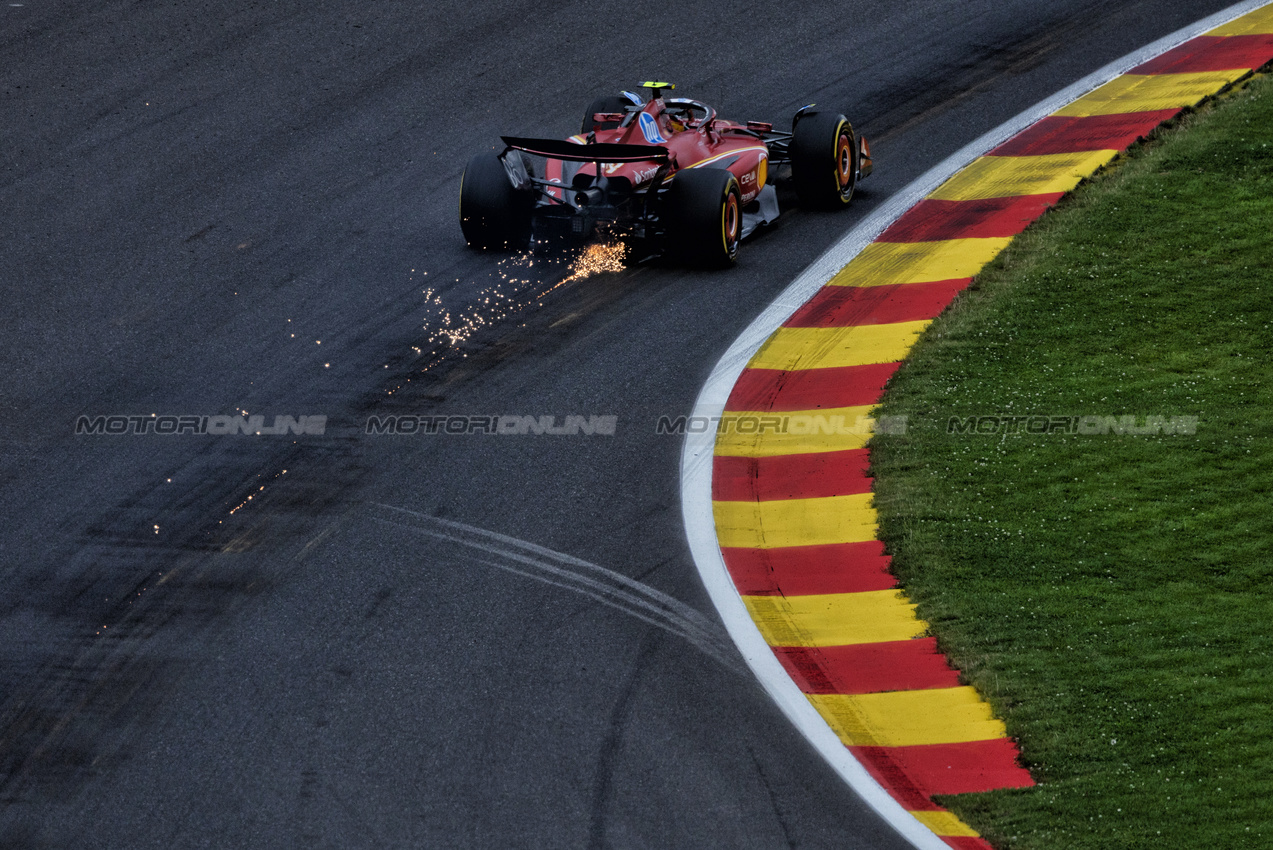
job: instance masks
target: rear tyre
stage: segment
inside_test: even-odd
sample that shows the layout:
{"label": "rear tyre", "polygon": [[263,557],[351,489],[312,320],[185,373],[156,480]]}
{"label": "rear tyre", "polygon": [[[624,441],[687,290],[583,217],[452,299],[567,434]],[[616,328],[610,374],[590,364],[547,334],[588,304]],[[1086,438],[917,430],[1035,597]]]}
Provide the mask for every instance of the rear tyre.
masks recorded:
{"label": "rear tyre", "polygon": [[462,177],[460,200],[461,229],[468,244],[474,248],[490,250],[521,250],[528,247],[531,229],[531,216],[534,200],[532,194],[514,187],[503,164],[498,155],[488,152],[474,156],[468,163]]}
{"label": "rear tyre", "polygon": [[702,168],[678,171],[664,200],[665,218],[670,251],[677,260],[692,265],[710,268],[726,268],[736,261],[742,226],[741,190],[734,175],[725,169]]}
{"label": "rear tyre", "polygon": [[597,113],[623,113],[627,106],[632,105],[630,101],[624,97],[617,95],[611,95],[596,98],[584,114],[580,133],[585,135],[596,130],[607,130],[617,128],[620,122],[612,121],[599,123],[594,121],[593,116]]}
{"label": "rear tyre", "polygon": [[801,205],[805,207],[819,209],[837,209],[848,205],[854,194],[859,167],[857,142],[850,124],[844,116],[831,113],[816,113],[803,117],[795,126],[790,147],[792,170],[792,181]]}

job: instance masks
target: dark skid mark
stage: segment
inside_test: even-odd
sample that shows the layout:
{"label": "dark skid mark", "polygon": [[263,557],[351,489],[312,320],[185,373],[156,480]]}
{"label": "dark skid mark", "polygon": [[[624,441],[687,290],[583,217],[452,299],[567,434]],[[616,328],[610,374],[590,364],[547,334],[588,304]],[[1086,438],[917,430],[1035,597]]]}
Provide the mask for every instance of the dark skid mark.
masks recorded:
{"label": "dark skid mark", "polygon": [[638,653],[628,672],[622,689],[611,711],[604,739],[601,744],[595,770],[590,808],[588,850],[605,850],[609,845],[606,839],[607,827],[607,810],[614,796],[613,778],[616,771],[616,764],[621,753],[624,735],[631,716],[633,702],[637,693],[643,666],[661,639],[657,632],[648,632],[642,637]]}
{"label": "dark skid mark", "polygon": [[730,670],[744,676],[748,674],[723,626],[716,620],[673,597],[625,575],[596,564],[525,541],[455,521],[433,517],[375,502],[369,509],[371,518],[378,522],[416,532],[494,557],[474,557],[476,562],[584,596],[683,639]]}
{"label": "dark skid mark", "polygon": [[263,443],[227,438],[206,448],[166,481],[145,485],[129,500],[104,512],[81,536],[44,564],[24,565],[22,575],[7,575],[16,592],[8,594],[5,615],[50,625],[45,636],[26,647],[26,655],[0,669],[0,804],[7,812],[0,829],[0,846],[33,846],[31,836],[39,833],[37,803],[41,798],[67,799],[86,781],[128,756],[127,742],[139,739],[130,732],[147,723],[169,689],[191,670],[179,651],[186,641],[208,631],[233,609],[289,578],[290,551],[301,549],[317,523],[328,522],[342,510],[364,474],[351,441]]}
{"label": "dark skid mark", "polygon": [[870,140],[876,143],[888,141],[943,114],[962,107],[966,101],[988,90],[1004,77],[1023,74],[1041,65],[1056,51],[1072,41],[1072,33],[1084,28],[1083,21],[1070,19],[1045,28],[1040,32],[1013,44],[986,43],[967,51],[957,67],[948,68],[941,73],[926,75],[878,93],[858,104],[870,126],[876,129]]}

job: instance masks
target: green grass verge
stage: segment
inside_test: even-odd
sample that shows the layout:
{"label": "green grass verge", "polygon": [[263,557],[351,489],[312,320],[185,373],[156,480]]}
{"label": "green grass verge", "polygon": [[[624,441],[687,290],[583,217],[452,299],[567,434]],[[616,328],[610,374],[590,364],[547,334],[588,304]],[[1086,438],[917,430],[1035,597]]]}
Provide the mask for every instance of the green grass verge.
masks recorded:
{"label": "green grass verge", "polygon": [[[1273,357],[1273,83],[1261,77],[1186,117],[1091,180],[1024,234],[935,322],[889,385],[879,414],[908,417],[906,434],[872,438],[876,507],[898,576],[951,659],[989,700],[1019,743],[1038,787],[945,798],[944,802],[997,846],[1028,848],[1273,847]],[[1194,434],[1038,433],[949,433],[950,420],[984,416],[1125,416],[1197,416]]]}

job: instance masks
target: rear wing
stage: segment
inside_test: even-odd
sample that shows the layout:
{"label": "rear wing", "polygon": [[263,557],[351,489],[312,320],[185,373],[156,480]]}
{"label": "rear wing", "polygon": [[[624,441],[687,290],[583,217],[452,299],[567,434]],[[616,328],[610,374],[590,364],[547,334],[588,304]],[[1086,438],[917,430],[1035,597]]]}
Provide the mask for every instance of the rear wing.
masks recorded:
{"label": "rear wing", "polygon": [[580,144],[564,140],[501,137],[508,148],[560,160],[583,162],[642,162],[647,161],[670,162],[670,151],[663,146],[611,143]]}

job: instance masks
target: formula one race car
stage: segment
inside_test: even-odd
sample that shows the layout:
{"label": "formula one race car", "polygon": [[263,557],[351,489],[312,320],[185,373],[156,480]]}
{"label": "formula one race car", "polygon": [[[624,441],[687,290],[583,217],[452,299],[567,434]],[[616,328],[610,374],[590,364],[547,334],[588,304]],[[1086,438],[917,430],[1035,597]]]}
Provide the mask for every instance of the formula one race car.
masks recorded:
{"label": "formula one race car", "polygon": [[715,109],[697,100],[666,97],[669,83],[646,82],[647,99],[631,92],[599,98],[585,111],[580,134],[562,140],[503,137],[504,152],[478,154],[467,163],[461,183],[460,216],[463,235],[470,246],[483,249],[537,250],[555,245],[583,243],[598,237],[624,242],[630,263],[666,254],[690,264],[721,267],[734,263],[739,241],[778,216],[778,197],[772,181],[789,180],[802,207],[840,208],[850,203],[857,181],[872,173],[869,148],[843,115],[806,106],[795,113],[791,132],[775,131],[770,123],[751,121],[741,124],[718,118]]}

